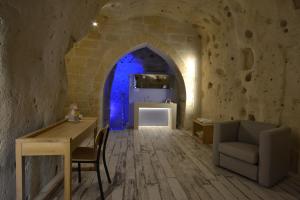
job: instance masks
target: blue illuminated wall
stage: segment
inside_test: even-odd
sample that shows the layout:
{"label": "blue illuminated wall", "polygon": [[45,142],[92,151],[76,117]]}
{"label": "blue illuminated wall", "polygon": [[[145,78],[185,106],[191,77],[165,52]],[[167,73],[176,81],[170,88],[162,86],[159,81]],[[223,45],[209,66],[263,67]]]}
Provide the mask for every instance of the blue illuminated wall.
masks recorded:
{"label": "blue illuminated wall", "polygon": [[132,53],[130,53],[121,58],[115,66],[113,79],[111,87],[110,100],[110,125],[113,130],[121,130],[125,129],[128,122],[129,102],[129,78],[130,74],[144,73],[143,64],[137,59],[135,57]]}

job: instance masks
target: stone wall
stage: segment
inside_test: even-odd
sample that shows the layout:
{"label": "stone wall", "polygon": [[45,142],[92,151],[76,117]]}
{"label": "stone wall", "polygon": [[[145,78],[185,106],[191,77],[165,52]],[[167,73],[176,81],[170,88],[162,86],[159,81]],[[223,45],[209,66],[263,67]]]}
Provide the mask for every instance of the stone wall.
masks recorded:
{"label": "stone wall", "polygon": [[[116,0],[108,2],[100,11],[98,18],[100,26],[92,31],[69,52],[66,58],[69,83],[68,103],[73,101],[78,102],[85,114],[101,115],[102,88],[107,74],[116,61],[123,55],[143,42],[149,42],[155,45],[175,62],[185,82],[187,101],[191,99],[186,119],[191,122],[191,118],[199,115],[216,120],[249,119],[287,125],[292,128],[295,150],[299,152],[300,134],[300,126],[298,122],[298,117],[300,113],[300,95],[299,91],[300,77],[299,71],[300,55],[300,13],[298,1],[288,0],[255,0],[251,1],[241,0],[175,0],[170,3],[169,1],[153,0],[136,1],[130,0]],[[189,66],[196,64],[195,70]]]}
{"label": "stone wall", "polygon": [[[293,1],[268,1],[233,1],[222,6],[220,12],[223,13],[222,21],[215,32],[208,33],[204,39],[202,61],[202,95],[201,101],[202,109],[202,116],[219,120],[248,119],[286,125],[292,128],[294,147],[296,151],[299,151],[300,136],[300,126],[298,122],[298,117],[300,113],[299,94],[300,82],[299,66],[300,60],[300,43],[298,42],[300,38],[300,12],[294,8]],[[213,23],[211,18],[207,23]]]}
{"label": "stone wall", "polygon": [[[199,59],[196,55],[200,55],[200,41],[195,29],[191,24],[175,21],[169,18],[157,16],[148,16],[131,18],[127,20],[116,21],[114,18],[108,18],[100,15],[100,23],[99,27],[95,28],[82,40],[76,44],[74,48],[67,54],[66,59],[67,72],[69,81],[68,90],[68,100],[67,105],[73,102],[78,103],[80,109],[84,115],[99,116],[102,122],[103,107],[102,98],[110,98],[107,96],[103,96],[103,91],[105,82],[110,71],[120,58],[132,51],[144,47],[148,47],[163,58],[174,70],[179,72],[177,77],[181,81],[189,84],[182,84],[182,100],[181,104],[187,104],[181,107],[186,110],[183,118],[190,119],[198,110],[199,106],[194,103],[197,97],[194,94],[195,87],[199,87],[200,81],[196,82],[195,72],[199,69],[194,64],[190,65],[189,61],[195,62]],[[186,120],[187,125],[191,123],[191,120]],[[185,91],[186,95],[187,103],[185,103]]]}
{"label": "stone wall", "polygon": [[[78,0],[56,1],[38,1],[28,0],[24,1],[12,0],[1,0],[0,6],[0,111],[0,199],[6,200],[15,198],[15,139],[20,136],[35,130],[46,126],[60,119],[64,116],[63,109],[66,93],[67,86],[66,73],[64,63],[64,56],[67,51],[85,32],[90,25],[91,21],[97,10],[99,3],[95,0],[84,1]],[[61,166],[61,159],[56,157],[48,158],[27,158],[26,167],[26,197],[31,200],[37,193],[57,172]]]}

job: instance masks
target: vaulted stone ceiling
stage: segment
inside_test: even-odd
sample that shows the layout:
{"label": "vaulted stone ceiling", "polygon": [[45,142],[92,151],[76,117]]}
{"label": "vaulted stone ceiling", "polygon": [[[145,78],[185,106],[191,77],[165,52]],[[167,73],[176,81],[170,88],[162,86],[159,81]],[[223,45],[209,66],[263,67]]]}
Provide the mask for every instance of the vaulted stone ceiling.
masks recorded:
{"label": "vaulted stone ceiling", "polygon": [[[110,48],[113,43],[117,51],[127,44],[125,39],[132,38],[131,42],[136,41],[132,37],[146,35],[153,43],[167,51],[181,67],[180,58],[184,62],[183,66],[189,62],[185,60],[189,55],[195,56],[198,61],[194,79],[188,85],[195,84],[195,93],[187,98],[196,97],[192,105],[197,107],[195,114],[190,112],[189,119],[200,115],[217,120],[244,119],[252,119],[288,125],[292,128],[295,151],[299,151],[300,129],[298,118],[300,114],[300,80],[299,57],[300,17],[299,0],[165,0],[119,0],[103,1],[93,0],[39,1],[1,0],[0,5],[0,153],[1,160],[0,169],[0,199],[14,199],[15,191],[5,189],[14,187],[14,138],[47,125],[63,117],[63,108],[67,91],[67,85],[73,85],[81,80],[67,78],[64,63],[64,54],[75,44],[71,53],[80,53],[85,62],[77,58],[77,65],[68,66],[82,69],[78,63],[88,64],[87,80],[91,82],[94,68],[103,71],[106,57],[112,55]],[[30,178],[26,180],[28,187],[26,193],[34,196],[40,189],[55,173],[57,161],[45,159],[28,161],[26,167]],[[93,108],[99,98],[99,91],[97,91],[96,99],[88,92],[84,98],[80,100]],[[33,176],[32,173],[46,168],[49,176]],[[97,30],[89,26],[94,17],[100,22]],[[182,67],[186,82],[191,80],[187,75],[189,70]],[[84,82],[87,88],[82,88],[89,92],[94,83]],[[89,27],[91,32],[81,40]],[[135,39],[142,42],[142,36]],[[91,50],[97,45],[97,51]]]}
{"label": "vaulted stone ceiling", "polygon": [[131,53],[134,55],[135,59],[137,59],[139,63],[141,63],[144,67],[146,73],[166,73],[169,71],[169,67],[165,60],[155,53],[148,48],[142,48]]}
{"label": "vaulted stone ceiling", "polygon": [[[194,84],[196,83],[194,96],[197,100],[193,102],[197,112],[193,114],[217,120],[248,119],[284,124],[292,127],[294,140],[300,142],[300,127],[296,119],[300,111],[300,107],[298,103],[300,96],[295,92],[300,86],[299,56],[300,48],[299,44],[300,26],[299,22],[300,14],[297,8],[297,1],[289,0],[285,1],[279,0],[255,0],[251,1],[239,0],[175,0],[171,2],[166,0],[111,0],[106,3],[98,13],[99,26],[97,32],[99,40],[103,47],[101,51],[106,52],[105,48],[110,48],[110,44],[114,42],[121,44],[125,44],[130,35],[138,35],[138,41],[144,35],[150,36],[172,47],[187,65],[190,54],[198,59],[197,67]],[[183,72],[185,77],[188,72],[188,66]],[[183,80],[188,81],[192,79],[187,76]],[[100,66],[104,68],[103,62]]]}
{"label": "vaulted stone ceiling", "polygon": [[[271,98],[264,98],[259,100],[255,97],[258,93],[263,94],[267,92],[272,96],[278,97],[275,104],[281,111],[284,98],[280,97],[285,92],[285,83],[280,77],[284,66],[287,59],[294,63],[299,62],[293,53],[300,48],[292,35],[299,35],[298,13],[293,1],[267,0],[261,1],[257,0],[253,1],[233,0],[229,1],[223,0],[216,1],[206,0],[199,1],[193,0],[175,0],[171,2],[164,0],[149,0],[141,1],[127,0],[123,1],[113,0],[105,4],[99,13],[98,19],[100,23],[99,30],[100,35],[113,34],[105,28],[109,25],[115,28],[117,34],[117,27],[122,23],[131,27],[132,31],[142,30],[139,26],[134,27],[134,20],[153,24],[153,29],[157,26],[162,25],[169,26],[173,21],[184,24],[191,25],[201,40],[199,56],[201,57],[201,67],[202,73],[201,80],[204,94],[201,101],[211,102],[210,95],[213,99],[215,94],[223,100],[219,101],[220,110],[206,113],[215,113],[219,112],[218,117],[227,118],[252,117],[263,120],[267,118],[274,122],[282,122],[281,115],[274,115],[262,105],[272,102]],[[236,92],[233,102],[231,97],[223,97],[231,94],[232,87],[243,92]],[[232,105],[239,105],[237,111],[230,116],[224,116],[232,110]],[[265,80],[269,76],[279,78],[269,78],[275,81],[271,84],[266,84]],[[270,74],[268,70],[260,70],[273,67],[277,69]],[[258,104],[264,109],[259,112],[255,111]],[[162,21],[163,17],[171,20],[168,24]],[[272,84],[282,85],[274,91]],[[290,64],[289,67],[294,68],[295,64]],[[203,112],[210,106],[205,106]],[[229,83],[224,85],[224,80]],[[206,94],[207,84],[209,89]],[[216,92],[212,97],[211,92]],[[177,33],[179,39],[181,33]],[[286,57],[290,54],[290,60]],[[262,89],[262,83],[266,88]],[[167,29],[161,31],[167,32]]]}

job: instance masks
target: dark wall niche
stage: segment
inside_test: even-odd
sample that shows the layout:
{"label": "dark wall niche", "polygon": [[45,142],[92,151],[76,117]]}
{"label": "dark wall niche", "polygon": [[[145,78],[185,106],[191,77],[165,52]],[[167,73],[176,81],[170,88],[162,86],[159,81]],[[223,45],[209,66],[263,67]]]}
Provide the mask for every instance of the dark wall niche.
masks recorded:
{"label": "dark wall niche", "polygon": [[251,72],[247,74],[245,78],[246,83],[247,82],[250,82],[252,79],[252,72]]}
{"label": "dark wall niche", "polygon": [[295,9],[300,9],[300,0],[292,0],[294,1]]}
{"label": "dark wall niche", "polygon": [[285,27],[287,26],[287,21],[285,20],[281,20],[280,22],[280,26],[284,28]]}
{"label": "dark wall niche", "polygon": [[243,66],[244,70],[248,70],[252,68],[254,64],[254,53],[252,49],[250,48],[244,48],[243,50],[242,48],[243,60]]}
{"label": "dark wall niche", "polygon": [[253,36],[253,32],[249,30],[246,30],[245,33],[246,38],[251,39]]}
{"label": "dark wall niche", "polygon": [[248,116],[248,120],[255,121],[256,120],[254,115],[253,114],[249,114]]}
{"label": "dark wall niche", "polygon": [[225,71],[223,69],[217,68],[216,70],[216,74],[220,76],[224,76],[225,75]]}
{"label": "dark wall niche", "polygon": [[247,89],[243,87],[242,90],[242,94],[245,94],[247,91]]}

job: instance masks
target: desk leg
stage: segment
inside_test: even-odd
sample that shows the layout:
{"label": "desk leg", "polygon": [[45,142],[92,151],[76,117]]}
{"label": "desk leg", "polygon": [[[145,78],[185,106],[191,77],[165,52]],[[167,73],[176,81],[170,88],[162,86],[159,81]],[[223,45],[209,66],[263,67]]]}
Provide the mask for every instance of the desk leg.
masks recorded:
{"label": "desk leg", "polygon": [[64,161],[64,200],[71,200],[72,198],[72,165],[72,161],[71,148],[70,143],[68,143],[65,148]]}
{"label": "desk leg", "polygon": [[16,143],[16,178],[16,199],[19,200],[23,200],[24,196],[24,158],[22,155],[22,146],[20,143]]}

